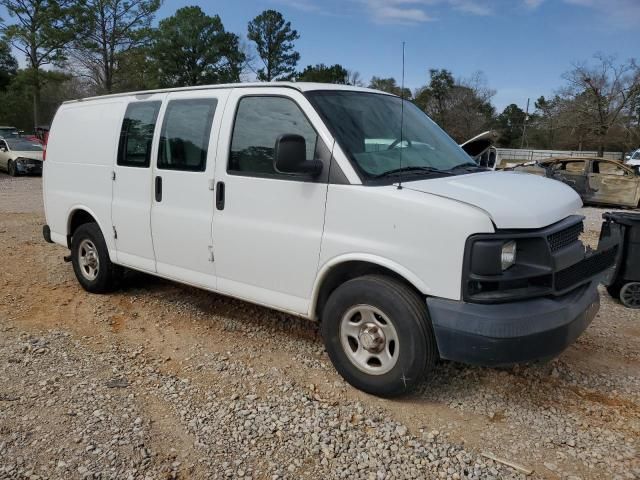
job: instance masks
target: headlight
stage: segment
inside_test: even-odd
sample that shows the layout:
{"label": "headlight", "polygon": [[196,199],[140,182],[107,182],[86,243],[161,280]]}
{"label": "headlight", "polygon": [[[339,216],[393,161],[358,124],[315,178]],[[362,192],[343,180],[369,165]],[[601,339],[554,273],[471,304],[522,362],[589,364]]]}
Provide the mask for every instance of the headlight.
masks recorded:
{"label": "headlight", "polygon": [[27,159],[20,157],[19,156],[16,160],[16,163],[22,165],[23,163],[27,163],[24,161]]}
{"label": "headlight", "polygon": [[504,272],[506,270],[515,264],[516,258],[516,241],[509,241],[503,244],[501,252],[501,267]]}

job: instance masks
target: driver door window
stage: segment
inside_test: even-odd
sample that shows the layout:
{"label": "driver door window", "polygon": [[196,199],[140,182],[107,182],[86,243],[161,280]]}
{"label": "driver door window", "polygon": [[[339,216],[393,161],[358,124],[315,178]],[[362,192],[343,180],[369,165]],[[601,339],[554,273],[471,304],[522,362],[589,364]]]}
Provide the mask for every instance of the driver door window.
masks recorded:
{"label": "driver door window", "polygon": [[598,161],[600,162],[594,162],[593,171],[600,174],[607,175],[625,176],[627,174],[626,170],[618,165],[612,162]]}
{"label": "driver door window", "polygon": [[306,160],[312,160],[318,157],[317,150],[318,136],[308,120],[304,114],[293,100],[287,98],[274,96],[251,96],[242,98],[238,104],[231,143],[230,156],[228,166],[228,173],[237,175],[258,176],[279,176],[288,177],[277,173],[274,167],[274,153],[276,140],[283,134],[298,134],[305,138],[306,146]]}

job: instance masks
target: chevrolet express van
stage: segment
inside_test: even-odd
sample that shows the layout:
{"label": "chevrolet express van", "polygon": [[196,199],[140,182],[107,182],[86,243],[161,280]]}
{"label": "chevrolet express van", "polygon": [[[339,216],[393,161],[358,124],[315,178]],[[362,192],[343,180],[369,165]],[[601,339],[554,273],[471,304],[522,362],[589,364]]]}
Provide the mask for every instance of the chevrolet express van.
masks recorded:
{"label": "chevrolet express van", "polygon": [[489,171],[480,167],[415,105],[383,92],[347,86],[299,83],[265,83],[196,87],[104,96],[63,103],[52,122],[44,164],[45,239],[69,248],[75,276],[86,291],[100,293],[111,290],[123,268],[133,269],[319,321],[329,357],[340,374],[353,386],[373,394],[391,396],[407,392],[429,374],[438,358],[484,365],[501,365],[556,356],[578,337],[594,318],[599,306],[597,279],[613,260],[615,247],[588,253],[580,241],[584,218],[575,214],[582,204],[576,192],[560,182],[525,174]]}

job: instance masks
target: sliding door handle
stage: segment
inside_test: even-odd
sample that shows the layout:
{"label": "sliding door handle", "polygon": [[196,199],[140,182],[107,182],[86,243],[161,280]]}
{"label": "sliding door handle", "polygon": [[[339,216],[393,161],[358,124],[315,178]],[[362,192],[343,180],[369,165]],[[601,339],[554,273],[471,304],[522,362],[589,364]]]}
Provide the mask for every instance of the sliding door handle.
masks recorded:
{"label": "sliding door handle", "polygon": [[224,210],[225,204],[225,183],[220,181],[216,183],[216,208],[219,210]]}
{"label": "sliding door handle", "polygon": [[162,177],[156,175],[155,180],[155,198],[156,202],[161,202],[162,200]]}

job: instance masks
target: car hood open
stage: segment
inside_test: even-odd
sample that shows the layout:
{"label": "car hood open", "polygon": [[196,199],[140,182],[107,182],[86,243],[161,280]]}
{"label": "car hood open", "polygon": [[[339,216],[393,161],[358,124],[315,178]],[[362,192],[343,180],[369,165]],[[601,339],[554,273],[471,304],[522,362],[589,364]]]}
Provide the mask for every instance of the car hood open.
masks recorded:
{"label": "car hood open", "polygon": [[407,182],[402,184],[404,188],[448,198],[469,204],[486,211],[498,229],[518,229],[541,228],[559,221],[576,212],[582,205],[582,201],[575,191],[558,181],[518,172],[481,172],[470,174]]}

